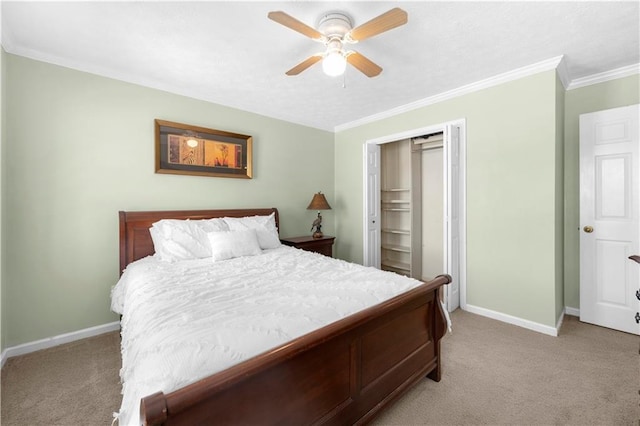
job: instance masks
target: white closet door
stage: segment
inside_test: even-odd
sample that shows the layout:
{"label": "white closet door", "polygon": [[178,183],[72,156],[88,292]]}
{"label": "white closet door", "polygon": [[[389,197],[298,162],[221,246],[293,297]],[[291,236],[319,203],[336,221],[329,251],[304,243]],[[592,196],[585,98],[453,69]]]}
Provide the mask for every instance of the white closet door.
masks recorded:
{"label": "white closet door", "polygon": [[445,222],[443,239],[444,243],[444,269],[452,278],[452,282],[446,286],[447,296],[447,309],[451,312],[460,306],[460,241],[460,196],[459,192],[460,184],[459,180],[460,172],[460,144],[459,127],[452,125],[446,125],[444,132],[443,179],[445,188],[444,195],[444,214]]}
{"label": "white closet door", "polygon": [[365,234],[364,255],[364,265],[379,268],[381,267],[380,214],[380,162],[381,158],[380,151],[380,145],[373,143],[368,143],[364,145],[365,151],[365,187],[366,191],[365,198],[365,216],[366,214],[364,229]]}
{"label": "white closet door", "polygon": [[421,279],[430,280],[445,272],[444,229],[444,199],[445,189],[444,184],[445,178],[443,157],[444,153],[442,145],[426,149],[418,153],[421,157],[419,178],[421,182],[421,192],[420,201],[422,205],[421,218],[421,260],[422,264]]}

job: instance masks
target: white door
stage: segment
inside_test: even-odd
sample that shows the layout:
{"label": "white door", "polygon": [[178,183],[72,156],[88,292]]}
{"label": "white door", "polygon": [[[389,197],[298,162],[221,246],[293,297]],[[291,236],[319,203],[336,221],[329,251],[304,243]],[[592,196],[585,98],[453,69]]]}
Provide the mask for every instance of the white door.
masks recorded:
{"label": "white door", "polygon": [[631,255],[640,254],[640,234],[639,217],[640,213],[639,126],[639,105],[580,115],[580,316],[582,321],[640,335],[640,326],[634,317],[640,309],[640,302],[634,294],[640,285],[640,265],[628,259]]}
{"label": "white door", "polygon": [[365,202],[364,247],[364,265],[379,268],[381,267],[380,221],[380,145],[373,143],[368,143],[364,144],[365,154]]}
{"label": "white door", "polygon": [[452,278],[452,282],[446,287],[446,303],[448,311],[452,312],[460,306],[460,289],[459,258],[460,248],[459,185],[460,172],[459,167],[460,160],[459,141],[459,127],[452,125],[446,125],[444,132],[443,168],[444,172],[443,180],[445,188],[444,195],[444,215],[445,221],[443,242],[445,246],[444,269]]}

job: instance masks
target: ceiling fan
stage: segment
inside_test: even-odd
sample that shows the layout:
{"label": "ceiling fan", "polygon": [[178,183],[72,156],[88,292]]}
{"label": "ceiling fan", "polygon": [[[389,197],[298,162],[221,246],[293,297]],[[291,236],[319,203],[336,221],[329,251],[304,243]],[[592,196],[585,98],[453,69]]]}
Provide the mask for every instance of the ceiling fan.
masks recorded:
{"label": "ceiling fan", "polygon": [[408,19],[407,13],[399,8],[394,8],[353,29],[352,19],[345,12],[330,12],[325,14],[320,21],[317,30],[281,11],[273,11],[268,13],[268,18],[325,45],[325,51],[314,54],[286,72],[290,76],[296,75],[322,60],[323,69],[325,73],[331,76],[343,75],[347,62],[370,78],[381,74],[382,68],[361,54],[351,50],[345,50],[345,45],[359,42],[407,23]]}

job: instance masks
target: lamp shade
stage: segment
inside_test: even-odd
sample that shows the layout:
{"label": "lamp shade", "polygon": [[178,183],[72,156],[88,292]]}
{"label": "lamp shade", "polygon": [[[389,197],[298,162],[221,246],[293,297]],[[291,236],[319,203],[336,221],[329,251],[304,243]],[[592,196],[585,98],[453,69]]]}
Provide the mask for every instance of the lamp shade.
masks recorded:
{"label": "lamp shade", "polygon": [[320,192],[319,192],[315,194],[314,195],[310,203],[307,208],[307,209],[312,210],[327,210],[331,209],[331,208],[327,201],[325,197],[325,195]]}

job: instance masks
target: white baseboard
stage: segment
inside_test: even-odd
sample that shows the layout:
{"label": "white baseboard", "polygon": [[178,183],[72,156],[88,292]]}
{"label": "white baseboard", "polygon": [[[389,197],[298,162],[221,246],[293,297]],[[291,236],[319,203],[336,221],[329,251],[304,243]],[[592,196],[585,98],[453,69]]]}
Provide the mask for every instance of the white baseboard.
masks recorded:
{"label": "white baseboard", "polygon": [[[120,326],[118,321],[77,331],[35,341],[8,348],[2,351],[0,358],[0,368],[3,367],[8,358],[25,354],[94,336],[109,332],[118,330]],[[563,315],[561,315],[555,328],[498,312],[472,305],[467,304],[465,310],[469,312],[511,324],[552,336],[557,336],[563,320]],[[580,313],[580,309],[569,307],[565,307],[564,314],[579,317]]]}
{"label": "white baseboard", "polygon": [[580,311],[578,308],[574,308],[570,307],[566,306],[568,307],[565,307],[565,314],[568,315],[579,317],[580,315]]}
{"label": "white baseboard", "polygon": [[51,337],[7,348],[1,354],[0,368],[3,367],[7,359],[11,357],[22,355],[40,350],[49,348],[71,342],[117,330],[120,328],[120,324],[117,320],[116,322],[109,323],[84,329]]}
{"label": "white baseboard", "polygon": [[469,312],[490,318],[507,323],[552,336],[558,336],[558,328],[556,328],[531,321],[517,317],[473,305],[467,304],[465,309]]}
{"label": "white baseboard", "polygon": [[5,348],[0,355],[0,367],[1,369],[4,365],[6,361],[7,357],[7,351]]}

